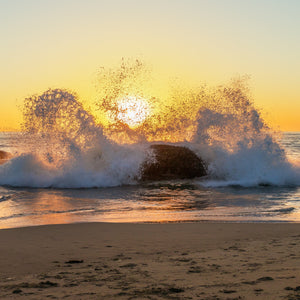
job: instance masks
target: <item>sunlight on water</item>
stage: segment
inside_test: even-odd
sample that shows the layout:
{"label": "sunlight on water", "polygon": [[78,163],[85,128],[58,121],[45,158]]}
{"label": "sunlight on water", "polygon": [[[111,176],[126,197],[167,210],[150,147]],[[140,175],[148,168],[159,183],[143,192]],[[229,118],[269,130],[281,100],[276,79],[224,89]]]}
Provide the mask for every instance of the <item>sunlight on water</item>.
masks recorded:
{"label": "sunlight on water", "polygon": [[141,98],[137,96],[127,96],[118,100],[118,112],[116,116],[120,121],[126,124],[131,128],[133,129],[139,126],[149,117],[151,113],[149,105],[146,99]]}
{"label": "sunlight on water", "polygon": [[49,224],[55,224],[79,222],[183,222],[210,221],[259,222],[300,222],[300,189],[285,187],[259,187],[255,188],[227,187],[214,189],[201,187],[191,181],[173,181],[168,183],[152,184],[96,189],[17,189],[1,188],[0,194],[3,195],[0,201],[0,228]]}
{"label": "sunlight on water", "polygon": [[[94,109],[87,110],[73,92],[62,89],[50,89],[41,94],[24,99],[22,133],[0,134],[1,154],[11,153],[13,157],[1,159],[0,172],[0,221],[3,227],[84,221],[132,222],[221,220],[230,221],[299,221],[300,150],[298,133],[275,134],[267,125],[252,100],[247,85],[247,78],[237,78],[222,86],[210,87],[203,85],[191,88],[173,82],[168,93],[163,96],[152,87],[151,73],[143,63],[137,60],[123,61],[118,69],[101,69],[99,76],[99,92]],[[201,158],[207,169],[207,176],[184,182],[167,182],[160,186],[153,182],[141,182],[144,162],[154,159],[150,145],[154,143],[181,145],[190,149]],[[77,188],[98,188],[85,190]]]}
{"label": "sunlight on water", "polygon": [[[23,109],[23,134],[19,141],[18,151],[14,153],[15,158],[0,168],[0,184],[19,186],[72,188],[79,187],[105,187],[136,183],[142,174],[141,166],[148,156],[150,142],[176,142],[193,150],[206,164],[210,176],[204,184],[214,186],[230,184],[249,186],[255,186],[260,184],[283,185],[299,185],[300,169],[288,161],[284,149],[272,131],[265,123],[250,97],[245,78],[239,78],[224,86],[213,87],[201,86],[189,89],[178,84],[170,89],[170,94],[161,99],[147,87],[150,81],[146,67],[139,61],[123,61],[118,69],[101,70],[99,96],[96,104],[97,110],[87,111],[74,93],[61,89],[50,89],[41,95],[35,95],[25,99]],[[128,107],[120,107],[120,99],[131,99],[132,95],[136,95],[134,99],[145,99],[147,106],[140,105],[139,110],[148,110],[140,114],[141,119],[136,119],[136,126],[130,126],[124,114]],[[102,120],[96,117],[102,115]]]}

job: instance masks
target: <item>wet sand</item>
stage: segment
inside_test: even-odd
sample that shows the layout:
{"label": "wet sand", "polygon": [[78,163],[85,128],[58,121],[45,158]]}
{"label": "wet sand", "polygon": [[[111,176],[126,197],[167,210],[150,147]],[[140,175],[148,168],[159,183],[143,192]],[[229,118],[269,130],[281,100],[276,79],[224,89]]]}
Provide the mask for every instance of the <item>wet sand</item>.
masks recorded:
{"label": "wet sand", "polygon": [[91,223],[87,224],[55,225],[0,230],[0,299],[300,299],[300,224],[256,224],[202,223],[180,224],[124,224]]}

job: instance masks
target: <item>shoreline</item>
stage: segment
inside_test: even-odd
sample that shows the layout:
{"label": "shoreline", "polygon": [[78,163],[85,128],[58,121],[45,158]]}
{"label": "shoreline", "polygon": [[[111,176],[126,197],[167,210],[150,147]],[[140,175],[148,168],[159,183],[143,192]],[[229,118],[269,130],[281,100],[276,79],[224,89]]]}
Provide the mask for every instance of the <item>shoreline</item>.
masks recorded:
{"label": "shoreline", "polygon": [[52,225],[45,225],[4,229],[0,230],[0,299],[60,299],[64,298],[75,299],[247,299],[299,299],[300,295],[300,223],[245,223],[195,222],[191,223],[156,223],[152,224],[138,223],[83,223]]}
{"label": "shoreline", "polygon": [[72,225],[89,224],[109,224],[130,225],[150,225],[148,226],[155,225],[163,225],[186,224],[230,224],[235,225],[242,224],[270,224],[278,225],[283,224],[300,225],[300,221],[288,221],[278,220],[272,221],[274,220],[266,221],[236,221],[228,220],[230,221],[223,220],[225,221],[215,220],[184,220],[182,221],[156,221],[134,222],[109,222],[101,221],[97,222],[95,221],[88,222],[84,221],[82,222],[62,223],[42,224],[11,227],[0,227],[0,232],[4,230],[14,230],[39,227],[58,226]]}
{"label": "shoreline", "polygon": [[172,221],[168,220],[164,221],[131,221],[125,222],[115,221],[117,222],[109,221],[82,221],[66,223],[47,223],[18,226],[10,227],[0,227],[0,232],[3,230],[15,229],[30,228],[34,227],[57,226],[71,225],[86,224],[116,224],[123,225],[121,224],[142,225],[152,225],[183,224],[296,224],[300,224],[300,220],[235,220],[211,220],[207,219],[205,220],[176,220]]}

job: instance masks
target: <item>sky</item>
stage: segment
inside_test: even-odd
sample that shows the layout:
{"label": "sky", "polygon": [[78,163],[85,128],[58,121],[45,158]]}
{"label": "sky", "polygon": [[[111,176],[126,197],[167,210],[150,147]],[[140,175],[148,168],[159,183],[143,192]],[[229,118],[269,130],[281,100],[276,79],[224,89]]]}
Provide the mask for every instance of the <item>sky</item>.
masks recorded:
{"label": "sky", "polygon": [[300,131],[300,1],[296,0],[110,0],[0,0],[0,34],[1,38],[0,51],[0,130],[15,130],[19,128],[21,117],[20,107],[24,98],[51,88],[61,87],[77,92],[80,98],[91,102],[96,96],[95,82],[97,73],[102,66],[110,67],[119,63],[122,57],[143,58],[156,69],[170,77],[175,76],[191,82],[204,82],[211,86],[226,83],[233,77],[246,74],[251,77],[250,85],[255,103],[261,109],[276,128],[285,131]]}

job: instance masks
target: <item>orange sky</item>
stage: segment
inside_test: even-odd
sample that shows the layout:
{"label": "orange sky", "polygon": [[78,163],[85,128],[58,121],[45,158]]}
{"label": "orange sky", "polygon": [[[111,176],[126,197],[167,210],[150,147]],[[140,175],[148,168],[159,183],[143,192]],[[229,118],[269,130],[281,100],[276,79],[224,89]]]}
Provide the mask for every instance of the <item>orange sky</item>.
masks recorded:
{"label": "orange sky", "polygon": [[97,94],[95,87],[98,69],[102,66],[109,67],[118,64],[122,57],[141,58],[154,67],[154,75],[161,72],[167,77],[176,77],[195,83],[199,82],[214,85],[226,83],[234,76],[247,74],[251,76],[250,84],[256,105],[262,108],[267,117],[275,127],[285,131],[300,131],[300,20],[299,16],[300,2],[295,0],[287,1],[254,0],[250,1],[222,0],[159,0],[146,1],[140,0],[109,0],[95,1],[47,0],[43,1],[33,0],[22,1],[12,0],[3,0],[0,4],[0,25],[1,36],[0,59],[1,66],[0,71],[1,88],[0,93],[0,130],[14,130],[19,128],[21,114],[18,108],[25,97],[54,87],[65,88],[75,91],[88,104],[93,102]]}

